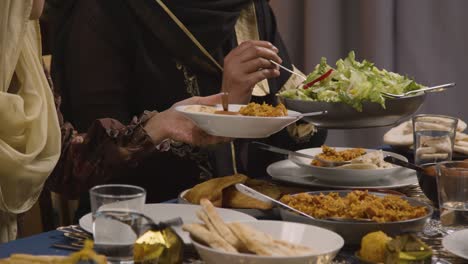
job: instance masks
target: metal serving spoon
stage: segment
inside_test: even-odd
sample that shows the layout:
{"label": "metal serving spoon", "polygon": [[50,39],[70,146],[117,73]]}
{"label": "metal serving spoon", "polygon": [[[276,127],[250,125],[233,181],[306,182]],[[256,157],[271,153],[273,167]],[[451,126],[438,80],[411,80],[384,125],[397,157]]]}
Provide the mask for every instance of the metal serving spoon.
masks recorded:
{"label": "metal serving spoon", "polygon": [[317,220],[329,220],[341,222],[374,222],[373,220],[367,219],[353,219],[337,217],[331,217],[320,219],[316,218],[305,213],[292,207],[272,198],[261,193],[241,183],[234,185],[238,191],[250,197],[266,203],[272,203],[281,207],[285,208],[294,212],[310,219]]}
{"label": "metal serving spoon", "polygon": [[327,167],[334,167],[352,163],[349,161],[332,161],[323,159],[317,156],[314,156],[298,152],[292,151],[286,149],[280,148],[267,144],[255,141],[250,143],[253,144],[262,149],[276,153],[287,155],[290,155],[298,157],[306,158],[319,161]]}
{"label": "metal serving spoon", "polygon": [[223,111],[228,112],[229,110],[229,92],[225,91],[223,91],[221,96]]}
{"label": "metal serving spoon", "polygon": [[295,75],[298,76],[305,81],[307,78],[301,74],[293,71],[293,70],[287,68],[276,62],[272,60],[269,60],[269,61],[282,69]]}
{"label": "metal serving spoon", "polygon": [[395,98],[400,98],[405,97],[412,94],[420,92],[438,92],[443,91],[448,88],[454,87],[455,85],[455,83],[446,83],[448,84],[444,84],[430,87],[426,87],[419,89],[406,92],[402,94],[394,94],[386,92],[381,92],[383,95],[388,97]]}

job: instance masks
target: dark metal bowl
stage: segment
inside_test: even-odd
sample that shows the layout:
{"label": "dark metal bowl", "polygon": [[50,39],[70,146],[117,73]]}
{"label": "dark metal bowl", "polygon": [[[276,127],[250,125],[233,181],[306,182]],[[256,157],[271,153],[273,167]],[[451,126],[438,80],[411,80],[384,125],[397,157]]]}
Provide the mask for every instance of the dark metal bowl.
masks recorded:
{"label": "dark metal bowl", "polygon": [[[417,176],[419,185],[423,192],[433,203],[434,207],[436,207],[437,208],[439,203],[438,198],[436,175],[429,175],[429,174],[417,171]],[[420,166],[424,168],[435,165],[435,163],[429,163],[421,165]]]}
{"label": "dark metal bowl", "polygon": [[410,116],[418,110],[426,98],[426,94],[421,94],[402,98],[388,98],[385,103],[386,107],[385,110],[380,104],[369,102],[364,102],[362,112],[359,112],[348,104],[342,103],[333,103],[313,101],[309,101],[290,99],[279,97],[280,101],[289,109],[303,113],[327,110],[329,112],[325,115],[306,117],[303,119],[319,127],[335,129],[362,128],[377,127],[393,125]]}
{"label": "dark metal bowl", "polygon": [[[408,232],[419,232],[423,230],[425,224],[431,217],[433,213],[433,207],[418,200],[402,196],[402,198],[408,201],[412,206],[425,206],[428,212],[426,215],[418,218],[402,221],[382,223],[372,222],[333,221],[329,220],[315,219],[307,218],[285,209],[280,208],[280,213],[283,220],[287,221],[303,223],[309,224],[325,228],[334,231],[343,237],[347,245],[360,245],[362,237],[371,232],[378,231],[382,231],[390,236],[394,236]],[[345,191],[327,191],[307,192],[312,195],[327,194],[333,192],[337,192],[341,197],[345,196],[352,191],[349,190]],[[369,193],[382,197],[388,195],[380,193],[370,192]]]}

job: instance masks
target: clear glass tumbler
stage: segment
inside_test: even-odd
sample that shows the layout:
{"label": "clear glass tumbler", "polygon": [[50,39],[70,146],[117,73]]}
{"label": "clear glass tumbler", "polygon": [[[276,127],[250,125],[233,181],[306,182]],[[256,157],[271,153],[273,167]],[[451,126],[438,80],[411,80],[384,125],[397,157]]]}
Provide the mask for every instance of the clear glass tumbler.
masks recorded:
{"label": "clear glass tumbler", "polygon": [[93,187],[90,191],[91,205],[93,221],[93,231],[95,250],[99,253],[107,256],[109,263],[133,263],[133,252],[134,244],[139,235],[133,227],[139,225],[141,220],[139,216],[145,203],[146,192],[142,187],[127,185],[111,184]]}
{"label": "clear glass tumbler", "polygon": [[444,161],[450,161],[452,158],[453,149],[458,119],[452,117],[440,115],[415,115],[412,120],[413,124],[414,146],[414,158],[415,164],[421,165],[422,164]]}
{"label": "clear glass tumbler", "polygon": [[458,161],[449,161],[445,162],[437,163],[437,183],[439,200],[440,216],[442,226],[446,229],[446,231],[468,228],[468,162]]}

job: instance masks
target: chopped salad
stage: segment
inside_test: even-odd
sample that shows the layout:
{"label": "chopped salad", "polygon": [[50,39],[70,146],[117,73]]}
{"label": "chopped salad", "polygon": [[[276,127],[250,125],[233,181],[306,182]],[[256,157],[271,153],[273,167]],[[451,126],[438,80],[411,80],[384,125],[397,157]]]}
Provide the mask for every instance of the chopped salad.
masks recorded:
{"label": "chopped salad", "polygon": [[302,85],[294,89],[284,91],[279,95],[285,98],[312,101],[335,102],[342,102],[350,105],[358,111],[362,111],[362,105],[364,101],[374,102],[379,104],[385,109],[385,99],[381,92],[387,92],[395,94],[401,94],[405,92],[422,88],[423,86],[417,83],[412,79],[384,69],[379,69],[370,62],[364,59],[362,62],[356,61],[354,51],[351,51],[345,59],[339,59],[336,63],[336,68],[332,68],[327,62],[326,58],[322,57],[321,61],[309,75]]}

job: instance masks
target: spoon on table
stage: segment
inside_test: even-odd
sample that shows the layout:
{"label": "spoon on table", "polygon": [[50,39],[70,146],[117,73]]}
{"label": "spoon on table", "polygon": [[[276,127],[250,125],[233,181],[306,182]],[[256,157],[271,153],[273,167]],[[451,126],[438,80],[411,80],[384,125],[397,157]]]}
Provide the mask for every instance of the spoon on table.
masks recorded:
{"label": "spoon on table", "polygon": [[276,147],[268,144],[263,143],[256,141],[254,141],[250,143],[253,144],[262,149],[276,153],[287,155],[288,155],[316,160],[320,161],[320,162],[326,166],[323,167],[334,167],[352,163],[349,161],[332,161],[323,159],[317,156],[314,156],[298,152]]}
{"label": "spoon on table", "polygon": [[352,219],[337,217],[329,217],[322,219],[318,219],[292,207],[279,201],[261,193],[241,183],[234,185],[238,191],[250,197],[263,202],[271,204],[272,203],[281,207],[285,208],[310,219],[317,220],[329,220],[343,222],[347,222],[351,221],[358,222],[374,222],[373,220],[367,219]]}
{"label": "spoon on table", "polygon": [[428,167],[422,167],[412,163],[396,158],[392,156],[388,156],[384,158],[384,162],[385,161],[389,163],[410,169],[423,173],[431,175],[435,175],[435,171],[433,167],[432,166]]}
{"label": "spoon on table", "polygon": [[396,94],[385,92],[380,92],[385,96],[395,98],[400,98],[405,97],[412,94],[420,92],[438,92],[443,91],[448,88],[456,86],[455,85],[455,83],[446,83],[448,84],[444,84],[430,87],[426,87],[419,89],[406,92],[402,94]]}

